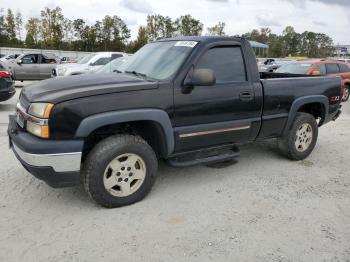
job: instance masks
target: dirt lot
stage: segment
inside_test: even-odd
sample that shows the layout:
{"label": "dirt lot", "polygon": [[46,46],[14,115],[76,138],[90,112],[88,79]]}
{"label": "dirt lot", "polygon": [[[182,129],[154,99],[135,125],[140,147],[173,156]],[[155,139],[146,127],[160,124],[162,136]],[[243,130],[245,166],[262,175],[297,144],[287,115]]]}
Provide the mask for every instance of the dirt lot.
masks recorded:
{"label": "dirt lot", "polygon": [[62,189],[53,189],[30,175],[22,168],[8,147],[6,132],[8,114],[14,110],[16,98],[0,104],[0,261],[194,261],[350,261],[350,110],[350,102],[344,105],[344,112],[339,120],[320,129],[319,142],[314,152],[306,161],[292,162],[278,155],[274,142],[268,142],[245,146],[237,164],[221,169],[198,167],[175,169],[162,164],[153,190],[145,200],[131,206],[117,209],[103,209],[91,202],[81,187]]}

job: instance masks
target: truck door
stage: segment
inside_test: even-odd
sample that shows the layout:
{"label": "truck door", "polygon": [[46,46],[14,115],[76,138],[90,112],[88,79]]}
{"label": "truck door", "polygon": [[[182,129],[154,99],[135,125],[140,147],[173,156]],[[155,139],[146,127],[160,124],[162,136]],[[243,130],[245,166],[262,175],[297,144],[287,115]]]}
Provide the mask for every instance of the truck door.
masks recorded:
{"label": "truck door", "polygon": [[16,79],[21,80],[32,80],[41,79],[37,76],[39,76],[39,55],[37,54],[30,54],[23,56],[16,64],[14,70],[15,75]]}
{"label": "truck door", "polygon": [[248,81],[246,64],[243,55],[241,46],[237,45],[219,45],[207,49],[202,52],[197,61],[194,62],[194,69],[200,68],[211,69],[214,71],[216,78],[216,84],[212,86],[194,86],[190,92],[184,92],[183,86],[174,86],[175,123],[176,151],[229,143],[245,142],[252,140],[253,134],[257,134],[260,122],[261,110],[261,103],[255,101],[254,89],[256,84]]}
{"label": "truck door", "polygon": [[53,58],[50,58],[44,55],[40,55],[40,64],[39,66],[40,70],[40,74],[38,79],[46,79],[51,77],[52,69],[57,65],[57,61]]}

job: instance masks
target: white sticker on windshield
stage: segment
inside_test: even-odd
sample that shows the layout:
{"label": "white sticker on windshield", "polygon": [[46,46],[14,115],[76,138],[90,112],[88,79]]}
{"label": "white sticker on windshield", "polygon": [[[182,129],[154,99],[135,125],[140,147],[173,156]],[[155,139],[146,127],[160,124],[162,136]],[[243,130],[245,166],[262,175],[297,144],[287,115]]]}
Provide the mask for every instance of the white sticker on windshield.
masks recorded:
{"label": "white sticker on windshield", "polygon": [[195,47],[198,42],[194,41],[177,41],[175,45],[173,46],[179,46],[188,47],[192,48]]}

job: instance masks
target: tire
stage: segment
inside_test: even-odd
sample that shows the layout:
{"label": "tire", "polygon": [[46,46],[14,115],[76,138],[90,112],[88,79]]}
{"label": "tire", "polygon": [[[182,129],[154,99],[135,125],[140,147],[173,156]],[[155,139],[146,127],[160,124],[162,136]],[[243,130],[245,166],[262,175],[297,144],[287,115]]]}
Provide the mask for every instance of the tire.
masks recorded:
{"label": "tire", "polygon": [[345,86],[344,94],[343,99],[344,102],[348,101],[350,96],[350,86],[346,85],[348,86]]}
{"label": "tire", "polygon": [[103,140],[96,145],[88,155],[83,168],[82,174],[85,190],[94,201],[102,206],[110,208],[118,207],[131,204],[140,201],[148,194],[155,182],[158,166],[157,158],[152,148],[140,137],[131,135],[114,135]]}
{"label": "tire", "polygon": [[281,151],[285,156],[292,160],[302,160],[306,158],[310,155],[314,148],[316,144],[318,135],[318,126],[316,120],[311,114],[299,112],[297,115],[291,128],[286,135],[278,140],[278,144]]}

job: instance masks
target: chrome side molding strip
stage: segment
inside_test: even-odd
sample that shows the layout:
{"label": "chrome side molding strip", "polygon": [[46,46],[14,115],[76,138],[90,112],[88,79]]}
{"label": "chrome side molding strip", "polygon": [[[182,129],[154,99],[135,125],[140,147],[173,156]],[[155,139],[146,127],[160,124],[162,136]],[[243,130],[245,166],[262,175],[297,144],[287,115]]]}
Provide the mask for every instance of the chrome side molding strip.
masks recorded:
{"label": "chrome side molding strip", "polygon": [[241,130],[250,129],[251,126],[250,125],[246,125],[246,126],[237,127],[229,128],[219,129],[204,131],[196,132],[192,133],[180,134],[179,136],[180,138],[184,138],[198,136],[213,134],[226,132],[235,131]]}

